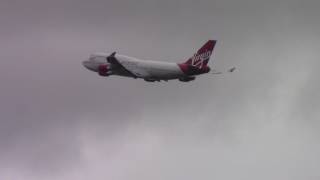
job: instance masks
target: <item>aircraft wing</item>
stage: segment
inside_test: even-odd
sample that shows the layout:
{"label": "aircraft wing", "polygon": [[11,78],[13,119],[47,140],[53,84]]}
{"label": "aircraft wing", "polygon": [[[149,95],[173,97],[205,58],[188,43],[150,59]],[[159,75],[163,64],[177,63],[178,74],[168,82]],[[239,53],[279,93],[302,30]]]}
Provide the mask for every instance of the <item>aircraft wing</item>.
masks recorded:
{"label": "aircraft wing", "polygon": [[149,75],[150,74],[146,71],[138,67],[138,66],[135,62],[127,61],[119,61],[120,64],[121,62],[122,67],[132,74],[136,77],[144,77]]}
{"label": "aircraft wing", "polygon": [[128,74],[135,78],[137,78],[138,77],[133,68],[129,66],[124,63],[122,63],[118,60],[117,60],[115,56],[115,52],[113,53],[109,56],[107,58],[107,62],[108,62],[113,65],[119,68],[120,68]]}

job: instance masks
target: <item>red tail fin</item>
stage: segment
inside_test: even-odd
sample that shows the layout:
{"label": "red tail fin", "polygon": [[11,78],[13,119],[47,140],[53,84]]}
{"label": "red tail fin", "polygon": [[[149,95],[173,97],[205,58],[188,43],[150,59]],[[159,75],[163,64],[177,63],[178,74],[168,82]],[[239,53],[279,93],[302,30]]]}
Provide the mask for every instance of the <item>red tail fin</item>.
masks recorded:
{"label": "red tail fin", "polygon": [[202,67],[206,67],[211,55],[213,54],[213,50],[215,46],[216,42],[216,40],[210,40],[200,48],[193,56],[194,57],[189,58],[188,61],[185,62],[185,64],[188,64],[197,67],[201,69]]}

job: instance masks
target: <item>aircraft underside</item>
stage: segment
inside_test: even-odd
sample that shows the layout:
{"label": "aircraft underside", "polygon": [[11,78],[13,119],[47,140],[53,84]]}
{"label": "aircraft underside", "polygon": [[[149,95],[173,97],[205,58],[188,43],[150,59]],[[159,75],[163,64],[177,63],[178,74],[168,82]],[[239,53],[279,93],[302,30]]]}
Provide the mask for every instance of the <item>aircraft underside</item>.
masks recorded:
{"label": "aircraft underside", "polygon": [[175,80],[177,79],[183,82],[188,82],[196,79],[192,76],[186,76],[181,73],[180,75],[171,75],[171,76],[167,74],[168,75],[159,74],[155,74],[152,76],[141,76],[137,75],[133,76],[132,74],[127,72],[128,71],[121,69],[123,68],[119,68],[119,69],[114,70],[110,72],[111,73],[104,76],[117,76],[130,77],[136,79],[138,78],[143,79],[148,82],[158,82],[162,81]]}

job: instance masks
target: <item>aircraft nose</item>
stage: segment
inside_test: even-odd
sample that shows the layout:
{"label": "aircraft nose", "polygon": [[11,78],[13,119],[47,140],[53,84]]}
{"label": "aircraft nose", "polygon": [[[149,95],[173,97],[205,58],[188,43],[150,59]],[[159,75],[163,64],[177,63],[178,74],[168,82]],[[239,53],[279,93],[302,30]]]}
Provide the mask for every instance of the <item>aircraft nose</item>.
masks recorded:
{"label": "aircraft nose", "polygon": [[92,71],[97,71],[97,70],[95,66],[92,62],[88,61],[84,61],[82,62],[83,66]]}

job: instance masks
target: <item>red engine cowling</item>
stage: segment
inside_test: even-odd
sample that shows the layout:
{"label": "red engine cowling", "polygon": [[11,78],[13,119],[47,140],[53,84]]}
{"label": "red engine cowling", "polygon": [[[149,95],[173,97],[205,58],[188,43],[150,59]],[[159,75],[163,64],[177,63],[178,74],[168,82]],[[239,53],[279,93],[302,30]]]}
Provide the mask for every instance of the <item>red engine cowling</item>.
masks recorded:
{"label": "red engine cowling", "polygon": [[108,65],[104,64],[106,65],[100,65],[98,69],[98,74],[101,76],[107,76],[111,75],[107,72],[110,70]]}

